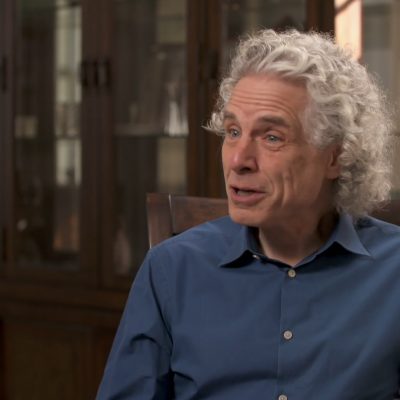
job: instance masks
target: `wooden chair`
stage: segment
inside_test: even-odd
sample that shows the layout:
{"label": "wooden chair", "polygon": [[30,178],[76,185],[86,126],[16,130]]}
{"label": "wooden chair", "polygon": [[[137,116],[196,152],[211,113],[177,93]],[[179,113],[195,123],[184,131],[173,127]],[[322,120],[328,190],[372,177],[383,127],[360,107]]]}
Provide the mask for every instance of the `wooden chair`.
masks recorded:
{"label": "wooden chair", "polygon": [[202,223],[228,214],[227,200],[214,198],[196,197],[178,195],[155,193],[147,193],[147,213],[149,245],[152,247],[160,242],[189,228]]}
{"label": "wooden chair", "polygon": [[[207,198],[155,193],[147,193],[147,212],[149,243],[151,248],[158,243],[189,228],[212,219],[220,217],[228,214],[227,199]],[[374,212],[372,216],[400,226],[400,199],[390,201],[384,208]]]}
{"label": "wooden chair", "polygon": [[376,218],[383,220],[396,225],[400,225],[400,198],[396,199],[394,199],[389,202],[383,207],[373,212],[372,215]]}

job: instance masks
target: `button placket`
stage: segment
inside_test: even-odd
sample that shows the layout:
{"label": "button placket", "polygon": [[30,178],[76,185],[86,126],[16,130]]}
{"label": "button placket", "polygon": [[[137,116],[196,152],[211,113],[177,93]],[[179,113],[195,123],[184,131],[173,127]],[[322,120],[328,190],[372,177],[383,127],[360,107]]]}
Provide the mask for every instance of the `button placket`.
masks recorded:
{"label": "button placket", "polygon": [[295,358],[292,349],[296,349],[299,344],[295,338],[295,333],[297,321],[296,316],[293,310],[293,298],[296,298],[295,294],[299,284],[302,283],[297,281],[299,271],[292,267],[285,266],[281,269],[282,275],[282,291],[281,298],[280,343],[278,374],[278,382],[280,382],[280,389],[275,400],[288,400],[288,396],[284,394],[285,386],[281,385],[283,381],[291,372],[291,367],[293,359]]}

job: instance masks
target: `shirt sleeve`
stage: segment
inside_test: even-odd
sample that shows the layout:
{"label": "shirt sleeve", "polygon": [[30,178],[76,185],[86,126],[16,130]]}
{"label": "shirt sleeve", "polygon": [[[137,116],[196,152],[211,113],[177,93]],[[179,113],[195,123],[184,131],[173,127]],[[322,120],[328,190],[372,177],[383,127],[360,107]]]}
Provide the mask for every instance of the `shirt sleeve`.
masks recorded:
{"label": "shirt sleeve", "polygon": [[156,265],[151,250],[146,257],[133,283],[114,341],[97,395],[96,400],[149,400],[153,399],[164,400],[173,398],[173,392],[172,375],[170,369],[170,359],[172,343],[169,329],[167,308],[168,298],[167,282],[161,265]]}

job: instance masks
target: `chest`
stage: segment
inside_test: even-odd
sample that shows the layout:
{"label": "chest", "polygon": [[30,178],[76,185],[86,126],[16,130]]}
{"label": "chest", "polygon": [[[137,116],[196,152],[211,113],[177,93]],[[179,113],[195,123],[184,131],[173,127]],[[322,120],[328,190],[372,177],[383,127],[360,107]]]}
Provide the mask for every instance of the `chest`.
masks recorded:
{"label": "chest", "polygon": [[[360,398],[360,391],[365,390],[369,382],[381,382],[383,392],[395,390],[400,356],[400,286],[389,274],[369,275],[361,274],[357,271],[345,271],[341,273],[299,270],[294,274],[283,268],[271,267],[270,271],[263,273],[220,274],[210,281],[206,276],[198,278],[188,287],[176,294],[173,328],[173,345],[172,368],[181,373],[203,382],[219,381],[228,379],[234,381],[242,380],[244,384],[259,385],[278,392],[280,385],[286,386],[286,391],[301,389],[311,399],[318,385],[325,390],[331,386],[332,393],[348,393],[348,398]],[[259,382],[255,382],[253,377],[259,377]],[[253,382],[245,382],[244,376]]]}

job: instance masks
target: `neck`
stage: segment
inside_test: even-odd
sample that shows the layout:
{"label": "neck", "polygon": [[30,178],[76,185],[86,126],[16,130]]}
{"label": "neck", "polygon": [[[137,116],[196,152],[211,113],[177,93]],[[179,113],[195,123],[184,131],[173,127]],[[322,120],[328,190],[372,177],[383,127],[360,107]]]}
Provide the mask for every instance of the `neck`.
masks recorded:
{"label": "neck", "polygon": [[332,210],[321,215],[312,217],[308,216],[306,217],[302,216],[295,219],[290,219],[290,223],[285,225],[279,223],[259,228],[259,239],[263,252],[270,258],[278,260],[292,266],[294,266],[321,247],[330,236],[337,222],[337,214]]}

